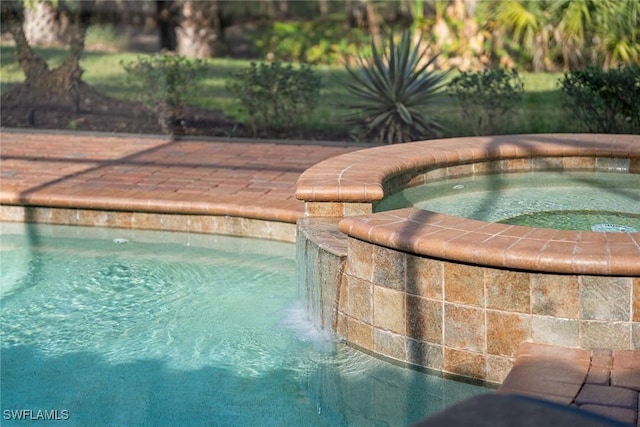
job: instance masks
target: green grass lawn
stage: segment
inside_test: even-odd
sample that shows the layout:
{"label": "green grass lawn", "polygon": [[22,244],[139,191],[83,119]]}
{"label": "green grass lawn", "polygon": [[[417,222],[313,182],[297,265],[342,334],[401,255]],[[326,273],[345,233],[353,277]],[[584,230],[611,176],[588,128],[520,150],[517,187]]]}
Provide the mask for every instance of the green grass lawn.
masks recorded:
{"label": "green grass lawn", "polygon": [[[520,73],[525,85],[525,93],[522,111],[505,133],[580,132],[579,125],[571,121],[560,106],[560,93],[557,81],[563,76],[559,73]],[[225,86],[226,80],[231,73],[248,66],[250,61],[230,59],[208,59],[209,70],[200,80],[198,94],[190,103],[202,107],[223,110],[226,114],[242,121],[245,117],[239,110],[240,106],[227,90]],[[82,79],[107,95],[121,99],[131,99],[125,84],[125,73],[120,63],[134,60],[137,55],[130,53],[110,53],[86,51],[81,64],[85,71]],[[344,70],[338,67],[330,67],[320,66],[315,69],[321,75],[323,82],[319,106],[304,125],[309,129],[340,129],[345,112],[338,104],[350,95],[340,84],[337,77],[344,74]],[[464,121],[453,98],[445,97],[442,104],[432,111],[445,127],[445,137],[473,135],[471,129]],[[23,80],[23,74],[15,59],[15,47],[3,44],[0,48],[0,92],[4,93],[13,85]],[[35,48],[35,52],[49,62],[52,67],[61,62],[66,52],[61,49],[41,49]]]}

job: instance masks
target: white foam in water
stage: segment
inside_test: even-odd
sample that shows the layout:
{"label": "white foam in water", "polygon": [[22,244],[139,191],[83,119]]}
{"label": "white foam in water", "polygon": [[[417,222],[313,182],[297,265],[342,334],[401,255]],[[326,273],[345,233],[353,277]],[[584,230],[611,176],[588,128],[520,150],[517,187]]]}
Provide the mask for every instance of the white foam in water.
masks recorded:
{"label": "white foam in water", "polygon": [[371,372],[375,367],[376,363],[386,363],[379,361],[372,361],[371,357],[350,347],[336,345],[341,341],[333,332],[320,330],[315,325],[301,302],[295,302],[284,309],[284,316],[280,326],[292,332],[297,339],[310,345],[314,352],[307,353],[305,363],[317,366],[331,367],[340,371],[340,376],[344,378],[361,378]]}
{"label": "white foam in water", "polygon": [[295,336],[304,341],[322,345],[327,344],[327,350],[331,346],[329,345],[335,342],[335,336],[329,331],[322,331],[317,329],[314,325],[302,303],[297,302],[285,308],[282,323],[283,328],[293,331]]}
{"label": "white foam in water", "polygon": [[638,231],[635,228],[627,226],[614,224],[596,224],[591,227],[591,231],[602,232],[617,232],[634,233]]}

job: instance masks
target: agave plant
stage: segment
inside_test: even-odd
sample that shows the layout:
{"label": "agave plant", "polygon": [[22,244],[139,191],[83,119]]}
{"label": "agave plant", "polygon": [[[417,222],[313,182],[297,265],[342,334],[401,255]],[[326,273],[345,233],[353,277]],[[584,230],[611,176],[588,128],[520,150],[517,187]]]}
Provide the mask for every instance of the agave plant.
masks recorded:
{"label": "agave plant", "polygon": [[344,83],[352,98],[345,106],[352,112],[347,118],[349,124],[363,126],[367,136],[375,135],[379,141],[390,144],[441,136],[442,126],[428,114],[428,109],[439,104],[445,82],[446,72],[437,72],[428,70],[437,58],[437,55],[426,61],[426,51],[422,49],[420,41],[413,45],[409,31],[405,30],[397,44],[393,32],[389,35],[388,42],[382,42],[379,49],[372,40],[372,59],[368,60],[361,56],[357,58],[355,67],[346,66],[350,79]]}

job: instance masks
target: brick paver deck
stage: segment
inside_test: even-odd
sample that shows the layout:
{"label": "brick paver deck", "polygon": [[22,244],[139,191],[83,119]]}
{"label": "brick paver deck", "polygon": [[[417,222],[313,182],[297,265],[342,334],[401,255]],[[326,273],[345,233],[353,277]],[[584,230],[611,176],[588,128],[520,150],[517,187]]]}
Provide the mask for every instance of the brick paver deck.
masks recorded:
{"label": "brick paver deck", "polygon": [[[361,148],[344,145],[285,144],[270,142],[207,141],[197,140],[170,141],[160,137],[122,136],[1,131],[0,136],[0,204],[112,210],[134,210],[243,216],[275,221],[294,222],[303,216],[304,206],[295,196],[296,181],[303,171],[322,160]],[[528,394],[595,411],[640,427],[638,408],[640,385],[640,350],[620,351],[594,351],[525,344],[521,348],[513,369],[498,392]]]}
{"label": "brick paver deck", "polygon": [[129,211],[139,210],[178,213],[194,213],[235,216],[293,223],[304,214],[304,203],[296,199],[294,194],[297,177],[306,169],[324,159],[358,149],[362,147],[303,144],[279,144],[261,141],[253,142],[189,140],[168,140],[162,137],[120,136],[56,133],[21,133],[3,131],[0,135],[1,174],[0,203],[24,205]]}
{"label": "brick paver deck", "polygon": [[498,393],[526,395],[576,407],[608,417],[633,426],[640,426],[638,413],[640,402],[640,350],[589,350],[528,343],[523,343],[520,348],[513,368],[499,389]]}

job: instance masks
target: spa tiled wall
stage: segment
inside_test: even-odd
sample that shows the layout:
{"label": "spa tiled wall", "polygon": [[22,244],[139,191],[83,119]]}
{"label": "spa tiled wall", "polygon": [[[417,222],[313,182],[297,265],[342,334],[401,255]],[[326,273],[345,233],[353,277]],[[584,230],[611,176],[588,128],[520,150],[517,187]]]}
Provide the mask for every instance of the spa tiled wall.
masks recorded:
{"label": "spa tiled wall", "polygon": [[348,260],[339,303],[337,332],[355,345],[399,361],[498,383],[502,381],[510,368],[519,345],[525,341],[589,348],[630,349],[640,348],[638,329],[640,325],[640,278],[545,274],[497,269],[428,258],[406,253],[348,238]]}
{"label": "spa tiled wall", "polygon": [[399,361],[498,383],[502,381],[510,368],[519,345],[525,341],[587,348],[640,349],[638,330],[640,326],[640,279],[627,277],[558,275],[504,270],[433,259],[405,253],[349,238],[348,243],[348,263],[339,305],[337,331],[350,342],[365,349]]}

